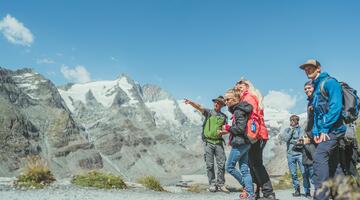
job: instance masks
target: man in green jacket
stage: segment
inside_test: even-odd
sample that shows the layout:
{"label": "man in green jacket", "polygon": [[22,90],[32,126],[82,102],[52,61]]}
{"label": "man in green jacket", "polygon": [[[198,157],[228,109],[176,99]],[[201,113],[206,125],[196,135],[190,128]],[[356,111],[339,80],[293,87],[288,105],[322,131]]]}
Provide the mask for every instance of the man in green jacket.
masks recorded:
{"label": "man in green jacket", "polygon": [[[225,105],[223,96],[219,96],[218,98],[212,100],[214,104],[212,105],[214,106],[212,110],[204,108],[200,105],[188,99],[185,99],[185,104],[189,104],[197,110],[202,113],[205,118],[203,125],[202,137],[204,144],[204,156],[206,165],[207,173],[209,184],[209,191],[212,192],[220,191],[228,193],[228,191],[225,186],[225,166],[226,158],[223,144],[224,141],[221,135],[218,135],[218,130],[221,130],[223,125],[225,125],[227,121],[227,118],[225,114],[221,112],[222,107]],[[214,157],[217,165],[217,179],[215,179],[214,162]]]}

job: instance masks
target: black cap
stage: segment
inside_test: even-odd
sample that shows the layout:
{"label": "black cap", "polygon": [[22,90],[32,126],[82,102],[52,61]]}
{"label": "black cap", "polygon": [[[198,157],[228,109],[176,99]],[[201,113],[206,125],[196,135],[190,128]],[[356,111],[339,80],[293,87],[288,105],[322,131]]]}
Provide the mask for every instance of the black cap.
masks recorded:
{"label": "black cap", "polygon": [[219,96],[216,98],[211,100],[215,103],[216,102],[220,102],[220,103],[223,107],[225,105],[225,101],[223,96]]}

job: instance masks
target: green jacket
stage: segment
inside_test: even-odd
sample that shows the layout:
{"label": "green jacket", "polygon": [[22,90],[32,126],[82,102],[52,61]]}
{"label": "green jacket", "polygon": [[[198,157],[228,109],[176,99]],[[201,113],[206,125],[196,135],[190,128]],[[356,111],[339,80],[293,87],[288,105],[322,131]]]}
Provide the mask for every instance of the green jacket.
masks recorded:
{"label": "green jacket", "polygon": [[203,127],[202,138],[204,142],[207,142],[213,144],[222,144],[223,140],[223,138],[222,137],[218,135],[217,131],[222,129],[222,126],[226,124],[227,118],[225,114],[221,112],[217,112],[214,110],[205,109],[203,113],[205,117],[204,124],[203,122]]}

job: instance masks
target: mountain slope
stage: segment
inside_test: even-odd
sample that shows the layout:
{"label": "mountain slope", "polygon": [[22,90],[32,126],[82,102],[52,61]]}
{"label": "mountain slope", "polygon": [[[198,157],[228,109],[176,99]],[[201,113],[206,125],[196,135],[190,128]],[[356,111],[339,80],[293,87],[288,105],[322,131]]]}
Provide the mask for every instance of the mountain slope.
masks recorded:
{"label": "mountain slope", "polygon": [[35,72],[29,69],[11,71],[0,67],[0,138],[0,176],[16,175],[23,164],[23,158],[29,155],[39,155],[44,158],[57,176],[65,176],[70,173],[79,172],[83,170],[102,168],[103,163],[100,155],[95,151],[93,147],[81,134],[81,130],[76,124],[56,88],[51,82]]}
{"label": "mountain slope", "polygon": [[200,157],[200,152],[193,152],[189,151],[190,146],[185,146],[186,141],[193,140],[199,134],[197,126],[192,123],[182,111],[176,100],[169,94],[156,86],[150,85],[146,85],[142,87],[126,75],[122,75],[113,81],[99,81],[82,84],[76,84],[59,87],[59,91],[72,113],[76,121],[83,126],[87,137],[90,141],[94,143],[95,147],[107,162],[105,164],[111,166],[114,173],[120,173],[125,177],[130,179],[144,175],[151,174],[163,177],[179,175],[182,173],[188,173],[192,171],[197,171],[203,167]]}

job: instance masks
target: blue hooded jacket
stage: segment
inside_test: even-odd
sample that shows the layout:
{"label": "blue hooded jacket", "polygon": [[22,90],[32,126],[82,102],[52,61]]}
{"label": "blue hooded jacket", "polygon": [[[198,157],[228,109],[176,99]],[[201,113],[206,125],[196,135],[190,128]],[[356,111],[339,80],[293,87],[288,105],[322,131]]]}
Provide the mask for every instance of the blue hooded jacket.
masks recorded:
{"label": "blue hooded jacket", "polygon": [[[343,94],[341,86],[339,82],[335,79],[331,77],[326,73],[321,73],[318,78],[313,81],[314,86],[313,101],[312,103],[314,108],[314,119],[313,136],[319,136],[321,132],[327,134],[332,133],[336,135],[346,132],[346,127],[343,122],[342,116],[341,115],[342,111],[343,99]],[[322,81],[326,81],[324,85],[324,90],[329,97],[324,97],[321,93],[320,89]]]}

